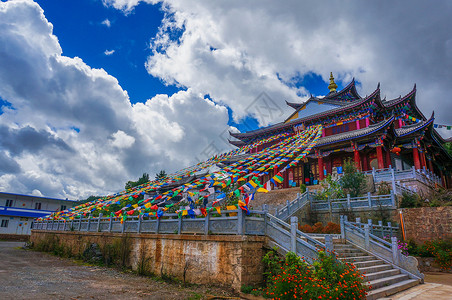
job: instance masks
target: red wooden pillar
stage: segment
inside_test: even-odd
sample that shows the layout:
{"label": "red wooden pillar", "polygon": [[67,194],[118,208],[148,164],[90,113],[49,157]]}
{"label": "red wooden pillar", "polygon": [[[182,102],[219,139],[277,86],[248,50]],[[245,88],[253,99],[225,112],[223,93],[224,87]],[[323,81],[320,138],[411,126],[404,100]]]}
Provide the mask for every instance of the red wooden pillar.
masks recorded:
{"label": "red wooden pillar", "polygon": [[389,152],[389,150],[387,151],[385,151],[386,157],[386,166],[388,169],[391,164],[390,150]]}
{"label": "red wooden pillar", "polygon": [[362,159],[363,157],[362,162],[362,169],[363,171],[367,171],[368,169],[368,162],[367,155],[368,154],[364,153]]}
{"label": "red wooden pillar", "polygon": [[319,181],[323,180],[324,178],[324,173],[323,158],[322,156],[318,156],[318,165],[319,177]]}
{"label": "red wooden pillar", "polygon": [[283,174],[282,173],[284,179],[283,184],[283,188],[288,188],[289,186],[288,173],[289,173],[287,169]]}
{"label": "red wooden pillar", "polygon": [[429,158],[427,159],[428,163],[428,167],[431,172],[434,173],[434,170],[432,160],[433,159]]}
{"label": "red wooden pillar", "polygon": [[414,146],[413,151],[413,155],[414,165],[416,169],[421,169],[421,167],[419,157],[419,152],[416,146],[415,148]]}
{"label": "red wooden pillar", "polygon": [[379,169],[384,169],[384,163],[382,151],[382,146],[380,145],[376,147],[377,156],[378,166]]}
{"label": "red wooden pillar", "polygon": [[421,168],[427,167],[426,159],[425,155],[425,151],[422,151],[421,154]]}
{"label": "red wooden pillar", "polygon": [[357,169],[361,171],[362,170],[361,163],[360,155],[358,150],[356,148],[354,151],[354,161],[357,168]]}
{"label": "red wooden pillar", "polygon": [[356,129],[360,129],[360,120],[356,120]]}

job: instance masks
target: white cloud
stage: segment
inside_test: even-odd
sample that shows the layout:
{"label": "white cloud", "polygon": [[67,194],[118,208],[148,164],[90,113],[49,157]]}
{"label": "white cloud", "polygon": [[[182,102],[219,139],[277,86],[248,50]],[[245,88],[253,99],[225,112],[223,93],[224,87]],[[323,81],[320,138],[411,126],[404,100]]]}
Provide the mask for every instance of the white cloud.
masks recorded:
{"label": "white cloud", "polygon": [[162,169],[172,172],[193,163],[194,158],[201,153],[208,143],[215,140],[227,127],[228,116],[226,108],[218,105],[191,90],[182,91],[172,96],[159,95],[143,103],[131,105],[127,94],[119,85],[118,81],[101,69],[93,69],[78,58],[63,57],[57,38],[52,34],[52,25],[47,21],[38,5],[29,1],[10,2],[0,2],[0,97],[11,103],[12,109],[5,109],[0,116],[0,190],[28,194],[39,192],[45,196],[78,199],[93,194],[97,195],[115,192],[122,189],[126,181],[137,178],[145,171],[152,175]]}
{"label": "white cloud", "polygon": [[115,53],[115,50],[105,50],[104,53],[106,56],[109,56]]}
{"label": "white cloud", "polygon": [[109,19],[108,18],[104,20],[100,23],[106,26],[107,27],[111,27],[111,23]]}
{"label": "white cloud", "polygon": [[[452,57],[451,52],[452,2],[444,0],[433,3],[422,1],[403,1],[391,2],[333,1],[326,4],[321,1],[203,1],[176,0],[163,1],[166,17],[157,36],[151,39],[153,53],[147,61],[148,72],[168,83],[189,87],[199,92],[209,94],[215,102],[229,104],[237,118],[243,117],[246,108],[262,90],[283,106],[284,99],[297,101],[297,94],[305,95],[307,91],[290,88],[285,84],[295,77],[313,73],[320,74],[326,82],[330,71],[346,84],[354,77],[361,82],[360,92],[364,96],[371,93],[381,81],[382,96],[390,98],[408,93],[416,82],[418,89],[418,106],[428,115],[435,109],[438,123],[452,123],[449,112],[452,108],[452,103],[449,99],[452,92]],[[106,0],[103,2],[129,14],[140,2],[155,3],[148,0]]]}
{"label": "white cloud", "polygon": [[112,135],[113,140],[111,141],[112,145],[118,148],[130,148],[135,142],[135,138],[126,134],[126,133],[120,130],[119,130],[113,134]]}

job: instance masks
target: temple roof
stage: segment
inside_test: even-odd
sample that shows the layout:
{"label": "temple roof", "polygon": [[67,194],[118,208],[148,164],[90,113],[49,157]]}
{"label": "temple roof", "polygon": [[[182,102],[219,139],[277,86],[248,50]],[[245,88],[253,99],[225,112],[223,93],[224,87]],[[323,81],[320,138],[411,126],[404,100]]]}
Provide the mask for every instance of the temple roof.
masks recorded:
{"label": "temple roof", "polygon": [[315,97],[311,95],[311,96],[307,101],[300,103],[290,102],[286,101],[286,104],[291,107],[297,110],[307,104],[312,101],[320,102],[334,105],[343,106],[344,106],[350,103],[340,101],[323,98],[321,98]]}
{"label": "temple roof", "polygon": [[394,116],[388,119],[387,119],[375,124],[373,124],[368,127],[361,129],[354,130],[330,136],[320,138],[317,143],[316,147],[330,144],[359,138],[370,135],[379,131],[383,130],[394,121]]}
{"label": "temple roof", "polygon": [[337,92],[331,92],[322,99],[328,100],[326,99],[331,99],[335,101],[352,102],[361,99],[361,97],[357,92],[355,84],[355,79],[353,78],[351,82],[344,88],[341,91]]}
{"label": "temple roof", "polygon": [[399,137],[403,137],[411,134],[423,129],[432,124],[433,124],[434,118],[434,113],[432,113],[432,115],[429,120],[419,122],[411,125],[405,126],[401,128],[395,129],[396,136]]}
{"label": "temple roof", "polygon": [[[229,140],[228,138],[228,142],[233,145],[239,147],[246,145],[246,143],[242,141],[238,140],[240,141]],[[229,133],[231,134],[232,137],[233,135],[233,133]]]}
{"label": "temple roof", "polygon": [[[286,123],[282,122],[263,128],[243,133],[234,133],[230,132],[230,135],[236,138],[241,140],[268,133],[278,130],[282,130],[291,128],[292,126],[322,118],[337,114],[349,110],[363,106],[367,102],[371,100],[380,101],[380,90],[378,85],[376,90],[370,95],[365,98],[361,98],[358,102],[358,100],[330,110],[312,115],[306,117],[293,120]],[[319,101],[323,101],[320,98]]]}

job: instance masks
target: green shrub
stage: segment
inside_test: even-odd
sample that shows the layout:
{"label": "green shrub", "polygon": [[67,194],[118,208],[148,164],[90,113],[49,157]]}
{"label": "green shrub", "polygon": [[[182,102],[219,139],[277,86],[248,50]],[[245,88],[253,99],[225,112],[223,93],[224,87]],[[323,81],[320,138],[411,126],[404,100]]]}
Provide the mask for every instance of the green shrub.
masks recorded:
{"label": "green shrub", "polygon": [[402,208],[411,208],[418,207],[419,205],[419,201],[418,196],[417,196],[414,194],[403,192],[402,194],[402,198],[400,206]]}
{"label": "green shrub", "polygon": [[307,188],[305,184],[300,184],[300,191],[302,194],[306,192]]}
{"label": "green shrub", "polygon": [[248,294],[250,294],[253,289],[253,286],[249,285],[242,285],[241,288],[241,292]]}
{"label": "green shrub", "polygon": [[343,168],[344,172],[343,176],[339,179],[339,183],[346,194],[350,194],[351,197],[357,197],[362,195],[365,188],[365,175],[359,171],[356,167],[355,163],[348,159],[344,164]]}
{"label": "green shrub", "polygon": [[322,188],[321,192],[320,192],[313,197],[317,200],[328,200],[328,198],[332,199],[339,198],[344,198],[345,194],[339,182],[333,180],[331,174],[329,174],[320,184]]}

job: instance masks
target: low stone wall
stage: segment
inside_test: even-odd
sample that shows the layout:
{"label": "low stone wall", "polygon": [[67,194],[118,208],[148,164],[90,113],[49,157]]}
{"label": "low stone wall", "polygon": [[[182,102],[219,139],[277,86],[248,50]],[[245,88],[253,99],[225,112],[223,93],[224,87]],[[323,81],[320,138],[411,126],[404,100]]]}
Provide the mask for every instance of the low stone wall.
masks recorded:
{"label": "low stone wall", "polygon": [[413,239],[416,243],[421,244],[426,241],[434,239],[452,239],[452,207],[448,206],[446,207],[432,207],[410,208],[406,208],[402,209],[403,216],[405,227],[405,233],[408,240]]}
{"label": "low stone wall", "polygon": [[263,265],[262,260],[264,248],[265,237],[253,236],[207,235],[145,234],[134,234],[87,232],[73,232],[33,230],[31,236],[31,241],[36,245],[51,240],[60,246],[70,250],[72,256],[81,256],[87,247],[93,243],[97,243],[102,252],[106,251],[108,245],[127,243],[129,251],[125,265],[137,271],[141,264],[146,263],[147,272],[160,276],[170,276],[181,280],[185,278],[186,282],[201,284],[213,284],[231,287],[236,290],[240,289],[241,285],[255,285],[262,282]]}
{"label": "low stone wall", "polygon": [[4,240],[19,241],[28,241],[30,237],[30,235],[11,234],[0,234],[0,240]]}

